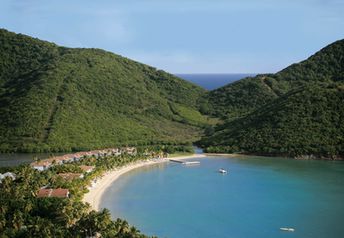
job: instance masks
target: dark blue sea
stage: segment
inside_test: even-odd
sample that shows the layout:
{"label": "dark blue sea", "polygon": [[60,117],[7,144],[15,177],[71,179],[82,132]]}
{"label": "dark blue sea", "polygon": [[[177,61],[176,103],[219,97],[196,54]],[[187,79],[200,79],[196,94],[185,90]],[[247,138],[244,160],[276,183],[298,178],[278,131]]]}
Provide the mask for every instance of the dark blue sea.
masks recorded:
{"label": "dark blue sea", "polygon": [[[130,224],[134,225],[145,234],[171,238],[328,238],[344,238],[344,163],[332,161],[317,161],[297,160],[278,158],[244,157],[231,158],[221,157],[207,157],[198,159],[202,163],[198,166],[186,166],[169,162],[169,163],[136,169],[122,176],[110,186],[102,198],[102,206],[110,209],[113,218],[121,217],[128,220]],[[294,228],[295,232],[285,232],[280,230],[281,226]],[[223,175],[217,172],[219,168],[226,168],[230,173]]]}
{"label": "dark blue sea", "polygon": [[221,87],[238,80],[242,79],[242,78],[255,76],[255,74],[177,74],[175,75],[181,78],[194,83],[208,90],[212,90]]}

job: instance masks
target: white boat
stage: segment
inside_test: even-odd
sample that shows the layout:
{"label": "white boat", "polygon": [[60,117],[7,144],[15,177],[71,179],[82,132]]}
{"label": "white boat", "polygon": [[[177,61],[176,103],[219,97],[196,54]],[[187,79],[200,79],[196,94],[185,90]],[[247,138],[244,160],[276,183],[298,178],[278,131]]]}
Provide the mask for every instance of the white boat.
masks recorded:
{"label": "white boat", "polygon": [[222,167],[220,170],[219,168],[219,173],[220,173],[224,174],[228,172],[224,169]]}
{"label": "white boat", "polygon": [[279,229],[282,231],[294,232],[296,230],[293,228],[283,227]]}

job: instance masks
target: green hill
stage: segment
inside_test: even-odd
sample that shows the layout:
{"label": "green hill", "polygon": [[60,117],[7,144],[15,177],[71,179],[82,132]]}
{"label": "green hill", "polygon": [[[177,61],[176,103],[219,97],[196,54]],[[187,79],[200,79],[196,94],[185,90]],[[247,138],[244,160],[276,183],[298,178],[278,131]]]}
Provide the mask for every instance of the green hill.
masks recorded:
{"label": "green hill", "polygon": [[[205,127],[206,136],[199,143],[209,151],[224,152],[240,152],[262,154],[273,154],[293,156],[314,154],[319,157],[328,157],[343,156],[343,130],[341,123],[344,117],[342,112],[344,68],[344,40],[338,41],[326,47],[304,61],[293,65],[275,74],[269,74],[246,78],[221,88],[208,92],[199,87],[160,70],[99,49],[75,49],[63,47],[23,35],[0,29],[0,151],[22,151],[26,152],[82,150],[122,145],[179,144],[189,143],[199,139]],[[211,125],[218,122],[202,114],[221,118],[224,123],[217,126],[213,129]]]}
{"label": "green hill", "polygon": [[279,96],[271,88],[268,84],[266,79],[262,76],[258,76],[253,78],[249,77],[238,81],[218,89],[208,92],[205,98],[202,98],[201,103],[201,111],[206,114],[210,114],[210,115],[224,119],[233,119],[247,114],[253,111],[257,108],[262,105],[273,101],[273,100]]}
{"label": "green hill", "polygon": [[292,65],[276,74],[262,75],[252,78],[247,78],[208,93],[207,98],[203,102],[206,106],[210,114],[220,116],[225,119],[225,123],[216,127],[214,132],[203,138],[199,143],[209,152],[238,152],[271,155],[299,156],[308,155],[337,159],[344,158],[344,129],[343,125],[344,117],[344,74],[344,39],[329,45],[306,60],[300,63]]}
{"label": "green hill", "polygon": [[243,118],[228,122],[221,126],[216,133],[209,138],[206,138],[201,142],[206,145],[208,152],[226,152],[228,153],[239,152],[268,155],[278,155],[291,156],[312,155],[329,158],[344,157],[344,125],[343,121],[344,115],[344,84],[338,83],[329,85],[321,84],[309,85],[288,93],[273,102]]}
{"label": "green hill", "polygon": [[4,30],[0,30],[0,151],[59,151],[101,148],[110,146],[127,144],[136,145],[155,143],[183,143],[193,141],[200,135],[201,128],[208,123],[207,119],[197,111],[197,101],[205,92],[202,88],[154,68],[99,49],[75,49],[60,47],[54,44]]}
{"label": "green hill", "polygon": [[343,56],[344,52],[344,39],[335,42],[329,45],[322,49],[306,60],[296,64],[294,64],[279,72],[274,76],[278,79],[286,81],[293,82],[297,86],[300,80],[308,82],[317,81],[322,81],[326,82],[331,81],[343,81],[344,77],[344,60]]}
{"label": "green hill", "polygon": [[334,82],[343,80],[344,76],[344,40],[340,40],[327,46],[306,60],[296,64],[294,64],[275,74],[260,75],[243,79],[215,90],[209,92],[206,97],[202,100],[202,106],[203,112],[222,118],[233,119],[247,115],[262,106],[271,102],[291,90],[312,82]]}

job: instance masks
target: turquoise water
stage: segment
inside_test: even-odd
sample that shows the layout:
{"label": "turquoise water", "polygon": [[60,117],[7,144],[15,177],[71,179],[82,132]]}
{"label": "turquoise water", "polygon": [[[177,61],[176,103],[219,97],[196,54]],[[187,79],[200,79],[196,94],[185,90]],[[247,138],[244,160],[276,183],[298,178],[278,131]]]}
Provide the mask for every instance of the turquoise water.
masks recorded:
{"label": "turquoise water", "polygon": [[[110,209],[114,219],[120,217],[128,220],[130,224],[134,225],[144,233],[161,237],[179,238],[190,237],[207,238],[211,237],[256,238],[262,237],[266,238],[291,237],[305,238],[344,237],[344,226],[342,225],[344,218],[344,163],[328,161],[303,161],[273,158],[240,158],[208,157],[199,159],[202,163],[198,166],[186,166],[172,163],[168,163],[134,170],[122,176],[107,190],[102,199],[102,206]],[[280,227],[294,227],[296,232],[281,232]],[[229,173],[225,175],[220,174],[216,171],[222,167],[228,169]]]}

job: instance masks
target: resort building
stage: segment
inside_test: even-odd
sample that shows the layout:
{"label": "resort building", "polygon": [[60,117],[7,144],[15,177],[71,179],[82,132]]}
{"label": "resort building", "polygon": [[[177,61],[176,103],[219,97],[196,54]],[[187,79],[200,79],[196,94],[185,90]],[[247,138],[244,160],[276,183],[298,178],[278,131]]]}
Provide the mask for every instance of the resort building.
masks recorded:
{"label": "resort building", "polygon": [[68,154],[61,156],[57,156],[49,158],[44,160],[38,161],[31,163],[31,167],[40,171],[42,171],[46,170],[55,165],[58,165],[80,161],[85,158],[87,158],[94,157],[98,159],[101,158],[108,156],[118,156],[122,154],[135,155],[137,154],[137,151],[135,147],[124,147],[122,148],[111,148],[100,150],[96,150],[84,152],[79,152],[72,154]]}
{"label": "resort building", "polygon": [[60,177],[61,177],[66,180],[71,181],[75,179],[83,178],[84,176],[83,174],[79,173],[58,173],[60,174],[56,174]]}
{"label": "resort building", "polygon": [[94,166],[90,166],[82,165],[78,167],[82,170],[84,171],[82,172],[88,173],[92,172],[95,167]]}
{"label": "resort building", "polygon": [[42,160],[44,161],[40,161],[31,163],[31,167],[32,167],[37,170],[42,171],[48,169],[50,166],[51,168],[51,162],[47,160]]}
{"label": "resort building", "polygon": [[67,163],[69,163],[81,160],[82,159],[84,155],[78,154],[78,153],[76,154],[69,154],[61,156],[52,157],[47,159],[31,163],[31,167],[40,171],[46,170],[55,165],[59,165]]}
{"label": "resort building", "polygon": [[0,183],[3,182],[1,181],[7,177],[12,178],[10,179],[15,180],[16,179],[16,175],[14,173],[10,172],[7,172],[3,174],[0,173]]}
{"label": "resort building", "polygon": [[118,148],[113,148],[112,150],[111,148],[112,155],[117,156],[121,155],[121,150]]}
{"label": "resort building", "polygon": [[69,196],[69,191],[70,190],[61,188],[53,189],[49,189],[43,188],[38,191],[37,197],[41,198],[44,197],[51,197],[68,198]]}
{"label": "resort building", "polygon": [[136,155],[137,153],[137,151],[135,147],[124,147],[126,148],[122,148],[122,151],[127,154],[130,155]]}

